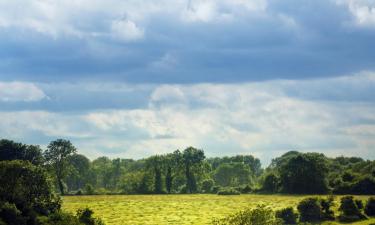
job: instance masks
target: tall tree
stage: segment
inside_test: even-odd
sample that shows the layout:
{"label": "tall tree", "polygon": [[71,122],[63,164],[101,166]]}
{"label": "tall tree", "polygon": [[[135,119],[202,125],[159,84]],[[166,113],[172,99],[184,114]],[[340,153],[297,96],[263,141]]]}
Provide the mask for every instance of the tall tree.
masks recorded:
{"label": "tall tree", "polygon": [[196,193],[198,188],[197,189],[197,184],[196,180],[195,171],[197,169],[201,166],[204,159],[205,159],[204,152],[201,150],[191,147],[187,147],[183,152],[182,157],[185,169],[186,183],[186,189],[187,193]]}
{"label": "tall tree", "polygon": [[64,188],[63,179],[65,178],[67,171],[68,166],[68,162],[67,158],[75,153],[76,153],[76,149],[73,145],[69,140],[60,139],[56,139],[58,140],[53,141],[48,145],[47,149],[44,153],[44,156],[47,163],[53,168],[61,194],[64,195]]}
{"label": "tall tree", "polygon": [[84,155],[78,154],[73,154],[67,158],[69,165],[71,165],[68,176],[67,175],[66,182],[69,189],[70,190],[76,190],[80,189],[84,187],[88,180],[90,165],[90,160],[86,157]]}
{"label": "tall tree", "polygon": [[175,177],[179,172],[180,171],[181,163],[182,158],[181,153],[179,150],[177,150],[172,153],[168,154],[164,156],[166,174],[165,177],[165,184],[167,192],[167,193],[171,193],[172,191],[173,181]]}
{"label": "tall tree", "polygon": [[154,183],[153,192],[157,194],[163,193],[162,171],[162,166],[163,168],[162,161],[162,157],[158,155],[154,156],[152,156],[147,159],[146,164],[146,169],[152,170],[151,171],[152,175],[153,173],[154,179],[153,178]]}

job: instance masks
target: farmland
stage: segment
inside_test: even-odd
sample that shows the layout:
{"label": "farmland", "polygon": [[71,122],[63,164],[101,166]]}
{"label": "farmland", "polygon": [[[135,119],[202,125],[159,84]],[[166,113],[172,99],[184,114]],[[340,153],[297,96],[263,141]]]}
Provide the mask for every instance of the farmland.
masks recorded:
{"label": "farmland", "polygon": [[[299,201],[308,196],[296,195],[249,195],[225,196],[202,194],[194,195],[109,195],[87,196],[67,196],[63,198],[64,202],[63,209],[69,212],[75,212],[78,208],[89,207],[94,210],[96,216],[100,217],[109,225],[132,224],[210,224],[213,218],[220,218],[248,207],[254,207],[261,203],[271,207],[275,210],[281,208],[289,206],[295,207]],[[354,224],[364,224],[375,223],[374,219]],[[357,196],[357,199],[366,200],[369,196]],[[337,212],[337,203],[334,208]],[[335,199],[338,201],[339,197]]]}

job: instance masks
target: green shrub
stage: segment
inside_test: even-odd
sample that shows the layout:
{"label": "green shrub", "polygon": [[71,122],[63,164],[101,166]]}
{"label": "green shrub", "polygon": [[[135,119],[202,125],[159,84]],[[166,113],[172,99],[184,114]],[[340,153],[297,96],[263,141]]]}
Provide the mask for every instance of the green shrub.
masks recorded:
{"label": "green shrub", "polygon": [[257,208],[253,209],[248,209],[234,214],[222,219],[215,219],[213,222],[214,225],[281,225],[283,224],[281,220],[277,218],[276,218],[274,213],[271,209],[266,207],[263,205],[258,205]]}
{"label": "green shrub", "polygon": [[333,220],[335,219],[334,212],[331,208],[334,204],[334,198],[335,197],[331,196],[325,199],[320,199],[320,203],[322,212],[322,219],[325,220]]}
{"label": "green shrub", "polygon": [[353,196],[346,196],[341,198],[339,210],[341,213],[339,216],[339,220],[342,222],[352,222],[366,218],[361,212],[354,200]]}
{"label": "green shrub", "polygon": [[18,209],[14,203],[5,202],[5,203],[0,202],[0,220],[1,220],[6,224],[15,224],[22,225],[27,223],[27,217],[26,219],[23,215],[22,217],[22,212]]}
{"label": "green shrub", "polygon": [[297,207],[300,215],[300,221],[303,222],[316,222],[321,220],[322,218],[322,212],[320,203],[318,199],[319,198],[306,198],[299,203]]}
{"label": "green shrub", "polygon": [[372,198],[369,198],[367,202],[365,207],[365,211],[366,215],[371,216],[375,216],[375,199],[374,197],[370,197]]}
{"label": "green shrub", "polygon": [[84,188],[86,196],[87,195],[94,195],[95,193],[94,187],[90,184],[86,184]]}
{"label": "green shrub", "polygon": [[251,193],[252,191],[252,189],[250,185],[246,185],[245,187],[241,188],[241,193],[248,194],[246,193]]}
{"label": "green shrub", "polygon": [[284,224],[297,224],[297,222],[298,214],[293,211],[295,210],[291,207],[287,207],[289,208],[286,208],[276,211],[276,218],[282,219]]}
{"label": "green shrub", "polygon": [[104,222],[103,222],[99,219],[93,217],[93,212],[92,210],[88,208],[83,208],[85,209],[81,209],[77,210],[77,217],[81,223],[82,223],[86,225],[104,225]]}
{"label": "green shrub", "polygon": [[240,195],[240,192],[237,190],[233,188],[224,188],[217,192],[218,195]]}
{"label": "green shrub", "polygon": [[355,203],[358,209],[361,210],[364,208],[362,200],[358,199],[355,199]]}

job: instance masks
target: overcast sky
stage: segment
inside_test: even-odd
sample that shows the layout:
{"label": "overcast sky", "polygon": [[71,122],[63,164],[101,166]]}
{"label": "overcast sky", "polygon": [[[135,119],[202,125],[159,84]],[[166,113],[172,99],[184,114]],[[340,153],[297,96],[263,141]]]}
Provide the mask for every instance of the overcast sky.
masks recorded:
{"label": "overcast sky", "polygon": [[45,146],[56,138],[70,139],[80,152],[92,159],[104,155],[111,157],[139,158],[193,146],[205,150],[207,156],[217,156],[241,154],[252,154],[260,158],[267,165],[271,159],[289,150],[314,151],[322,152],[329,156],[346,155],[375,159],[375,2],[371,0],[123,0],[0,0],[0,137]]}

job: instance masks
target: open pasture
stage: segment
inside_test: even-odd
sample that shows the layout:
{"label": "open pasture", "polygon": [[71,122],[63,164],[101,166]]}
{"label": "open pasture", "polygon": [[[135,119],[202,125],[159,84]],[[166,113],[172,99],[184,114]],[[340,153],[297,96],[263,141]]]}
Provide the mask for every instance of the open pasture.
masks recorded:
{"label": "open pasture", "polygon": [[[254,207],[261,203],[271,207],[275,210],[281,208],[289,206],[296,207],[299,201],[309,196],[293,195],[250,195],[224,196],[200,194],[195,195],[111,195],[89,196],[68,196],[64,197],[63,209],[70,212],[74,212],[79,208],[88,207],[94,210],[96,216],[100,217],[105,221],[107,225],[115,225],[130,224],[134,225],[139,224],[162,225],[167,224],[192,224],[196,225],[205,224],[210,224],[213,218],[223,217],[230,214],[248,207]],[[375,223],[374,219],[355,224],[366,224]],[[357,196],[358,199],[366,200],[369,196]],[[337,211],[338,202],[335,207]],[[335,199],[338,201],[339,197]]]}

